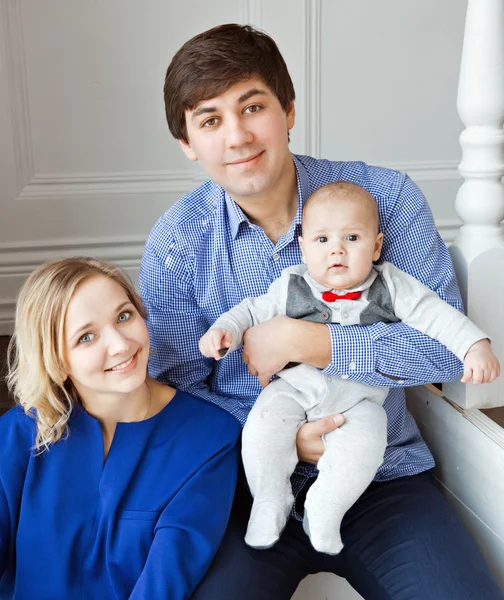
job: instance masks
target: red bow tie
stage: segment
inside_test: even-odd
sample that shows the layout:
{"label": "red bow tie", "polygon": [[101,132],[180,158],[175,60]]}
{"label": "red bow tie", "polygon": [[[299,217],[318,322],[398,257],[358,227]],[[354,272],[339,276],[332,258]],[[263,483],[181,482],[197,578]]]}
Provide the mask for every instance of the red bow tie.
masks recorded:
{"label": "red bow tie", "polygon": [[330,291],[322,292],[322,299],[326,302],[333,302],[337,300],[356,300],[360,298],[362,294],[362,291],[347,292],[346,294],[338,295],[335,293]]}

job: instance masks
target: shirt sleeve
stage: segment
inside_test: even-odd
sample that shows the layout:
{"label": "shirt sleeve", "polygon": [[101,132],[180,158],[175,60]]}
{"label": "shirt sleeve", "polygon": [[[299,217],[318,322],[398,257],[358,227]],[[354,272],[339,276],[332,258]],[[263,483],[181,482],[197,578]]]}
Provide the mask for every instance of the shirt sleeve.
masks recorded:
{"label": "shirt sleeve", "polygon": [[243,343],[243,335],[249,328],[272,319],[277,316],[286,314],[286,296],[289,277],[285,272],[282,276],[272,282],[266,294],[257,297],[247,298],[218,318],[211,328],[221,328],[227,330],[232,334],[233,338],[232,344],[229,350],[233,351],[241,347]]}
{"label": "shirt sleeve", "polygon": [[198,341],[208,328],[208,323],[195,299],[192,281],[192,274],[194,257],[188,252],[178,246],[175,240],[168,240],[169,250],[168,258],[163,261],[156,252],[149,238],[144,251],[140,273],[140,290],[147,313],[147,325],[150,337],[151,355],[149,362],[149,374],[160,381],[204,398],[224,408],[228,405],[229,399],[212,392],[206,382],[213,368],[213,359],[203,357],[198,348]]}
{"label": "shirt sleeve", "polygon": [[168,598],[172,600],[184,600],[189,598],[207,570],[222,540],[230,513],[236,484],[238,455],[235,443],[231,441],[202,466],[181,489],[162,514],[157,524],[152,545],[142,572],[130,596],[130,600],[143,600],[147,598]]}
{"label": "shirt sleeve", "polygon": [[[332,347],[332,360],[325,370],[329,374],[360,381],[370,385],[390,386],[419,385],[435,381],[439,382],[455,379],[462,371],[462,364],[449,350],[438,341],[403,323],[380,323],[367,326],[343,326],[336,324],[329,324]],[[457,310],[463,309],[461,299],[448,250],[436,229],[431,211],[421,191],[409,178],[397,174],[405,179],[394,196],[386,200],[382,226],[384,240],[382,259],[392,263],[426,285]]]}
{"label": "shirt sleeve", "polygon": [[444,301],[434,292],[413,277],[399,269],[390,263],[385,263],[382,267],[382,274],[391,293],[395,314],[401,321],[434,339],[438,340],[462,361],[469,348],[475,343],[489,337],[461,312],[457,310]]}

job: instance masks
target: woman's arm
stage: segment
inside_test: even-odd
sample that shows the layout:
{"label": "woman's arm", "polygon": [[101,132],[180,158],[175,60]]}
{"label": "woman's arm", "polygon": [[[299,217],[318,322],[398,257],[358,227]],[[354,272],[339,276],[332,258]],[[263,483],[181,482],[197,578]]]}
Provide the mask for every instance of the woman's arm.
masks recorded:
{"label": "woman's arm", "polygon": [[8,505],[3,483],[0,475],[0,579],[1,579],[5,571],[8,559],[9,540],[10,520]]}
{"label": "woman's arm", "polygon": [[[228,520],[234,495],[237,473],[238,451],[234,441],[230,441],[202,466],[180,490],[163,512],[157,524],[154,539],[144,568],[130,596],[130,600],[143,600],[147,598],[168,598],[172,600],[181,600],[189,598],[208,568],[222,540]],[[238,424],[234,436],[235,440],[239,429]]]}

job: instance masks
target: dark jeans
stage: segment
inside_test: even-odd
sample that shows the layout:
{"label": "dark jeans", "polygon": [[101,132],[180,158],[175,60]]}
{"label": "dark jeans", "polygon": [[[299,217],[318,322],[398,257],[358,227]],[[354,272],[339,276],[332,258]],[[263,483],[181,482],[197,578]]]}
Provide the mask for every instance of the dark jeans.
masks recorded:
{"label": "dark jeans", "polygon": [[270,550],[254,550],[246,546],[243,540],[252,500],[243,485],[239,483],[231,517],[223,542],[207,574],[193,595],[191,600],[289,600],[304,576],[320,572],[330,572],[345,578],[367,600],[502,600],[504,596],[493,579],[475,543],[436,487],[432,472],[383,483],[373,483],[344,517],[342,528],[343,550],[337,557],[319,553],[313,549],[300,523],[291,518],[278,543]]}

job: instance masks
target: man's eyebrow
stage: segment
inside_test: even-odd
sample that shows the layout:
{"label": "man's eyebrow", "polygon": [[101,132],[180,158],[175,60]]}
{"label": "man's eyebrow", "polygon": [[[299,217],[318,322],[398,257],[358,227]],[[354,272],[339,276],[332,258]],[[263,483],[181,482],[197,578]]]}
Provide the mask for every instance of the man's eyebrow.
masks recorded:
{"label": "man's eyebrow", "polygon": [[238,99],[238,103],[242,103],[246,101],[255,95],[265,95],[268,93],[264,90],[254,88],[246,92]]}
{"label": "man's eyebrow", "polygon": [[[256,95],[266,95],[267,91],[256,88],[253,88],[244,93],[243,95],[238,98],[238,105],[246,101],[252,97]],[[195,109],[191,116],[191,121],[203,114],[207,114],[215,112],[218,110],[216,106],[203,106]]]}
{"label": "man's eyebrow", "polygon": [[191,118],[193,120],[197,117],[203,114],[212,113],[217,111],[217,108],[213,106],[202,106],[198,108],[192,113]]}

